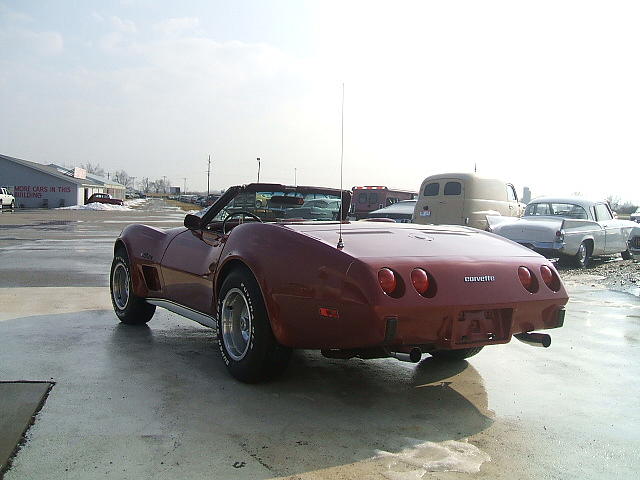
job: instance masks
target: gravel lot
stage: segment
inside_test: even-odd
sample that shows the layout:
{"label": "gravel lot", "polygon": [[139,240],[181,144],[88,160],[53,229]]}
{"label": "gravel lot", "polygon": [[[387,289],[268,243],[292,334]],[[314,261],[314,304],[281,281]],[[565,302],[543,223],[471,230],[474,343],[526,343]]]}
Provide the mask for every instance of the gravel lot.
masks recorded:
{"label": "gravel lot", "polygon": [[594,259],[590,267],[585,269],[581,269],[568,267],[560,267],[559,272],[563,280],[574,281],[594,286],[600,285],[612,290],[628,293],[640,296],[640,258],[637,257],[633,260],[622,260],[619,256],[610,258]]}

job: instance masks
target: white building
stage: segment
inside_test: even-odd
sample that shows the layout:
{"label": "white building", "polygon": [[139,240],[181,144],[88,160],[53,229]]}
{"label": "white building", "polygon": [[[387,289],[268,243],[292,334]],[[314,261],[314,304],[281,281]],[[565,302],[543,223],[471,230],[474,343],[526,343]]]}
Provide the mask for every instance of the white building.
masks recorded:
{"label": "white building", "polygon": [[115,198],[125,199],[125,186],[111,180],[88,173],[84,169],[78,168],[70,169],[53,164],[45,165],[0,154],[0,185],[8,188],[14,194],[17,208],[53,208],[76,205],[83,205],[93,193],[109,193]]}

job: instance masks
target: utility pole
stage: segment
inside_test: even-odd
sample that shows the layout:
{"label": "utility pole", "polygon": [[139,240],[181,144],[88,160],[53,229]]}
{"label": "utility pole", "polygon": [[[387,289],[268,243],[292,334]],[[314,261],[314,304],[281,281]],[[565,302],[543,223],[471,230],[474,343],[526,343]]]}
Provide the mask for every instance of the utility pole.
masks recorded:
{"label": "utility pole", "polygon": [[297,186],[297,168],[294,168],[294,186],[298,187]]}
{"label": "utility pole", "polygon": [[131,176],[133,177],[130,177],[132,182],[132,190],[135,190],[135,181],[136,177],[135,176]]}
{"label": "utility pole", "polygon": [[186,194],[187,191],[186,186],[186,182],[187,178],[185,177],[183,177],[184,185],[184,193]]}
{"label": "utility pole", "polygon": [[260,167],[261,161],[260,157],[257,157],[258,168],[257,175],[257,183],[260,183]]}
{"label": "utility pole", "polygon": [[207,180],[207,198],[209,197],[210,191],[210,179],[211,159],[211,155],[209,155],[208,157],[208,161]]}
{"label": "utility pole", "polygon": [[163,193],[166,193],[166,176],[163,176]]}

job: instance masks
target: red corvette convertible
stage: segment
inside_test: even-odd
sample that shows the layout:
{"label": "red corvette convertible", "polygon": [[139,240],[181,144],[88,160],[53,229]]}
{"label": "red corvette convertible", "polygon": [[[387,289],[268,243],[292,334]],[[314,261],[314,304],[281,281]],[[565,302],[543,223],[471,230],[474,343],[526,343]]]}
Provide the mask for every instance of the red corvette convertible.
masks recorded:
{"label": "red corvette convertible", "polygon": [[271,184],[250,184],[231,188],[201,216],[187,214],[183,227],[165,230],[142,225],[129,225],[116,241],[110,279],[113,308],[123,323],[140,324],[150,321],[157,305],[217,329],[221,355],[232,375],[245,383],[269,379],[284,370],[294,348],[321,350],[325,356],[335,358],[395,358],[417,362],[425,352],[442,359],[459,360],[476,354],[486,345],[508,343],[513,336],[532,345],[549,346],[550,336],[533,331],[561,327],[568,296],[553,265],[543,257],[502,237],[467,227],[421,225],[367,221],[345,222],[351,192],[333,189]]}

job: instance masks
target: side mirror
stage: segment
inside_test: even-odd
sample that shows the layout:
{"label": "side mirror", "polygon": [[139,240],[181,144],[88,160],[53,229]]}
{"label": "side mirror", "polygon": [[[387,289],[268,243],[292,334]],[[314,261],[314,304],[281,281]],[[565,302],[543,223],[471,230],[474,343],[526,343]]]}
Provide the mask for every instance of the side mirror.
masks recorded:
{"label": "side mirror", "polygon": [[187,214],[185,217],[184,222],[184,226],[190,230],[200,230],[201,228],[201,217],[191,214]]}

